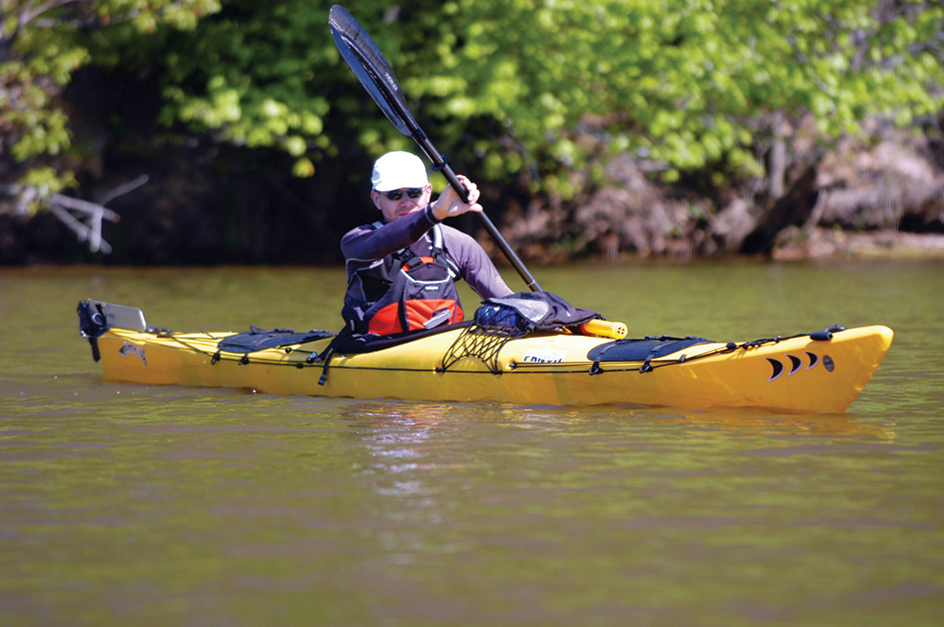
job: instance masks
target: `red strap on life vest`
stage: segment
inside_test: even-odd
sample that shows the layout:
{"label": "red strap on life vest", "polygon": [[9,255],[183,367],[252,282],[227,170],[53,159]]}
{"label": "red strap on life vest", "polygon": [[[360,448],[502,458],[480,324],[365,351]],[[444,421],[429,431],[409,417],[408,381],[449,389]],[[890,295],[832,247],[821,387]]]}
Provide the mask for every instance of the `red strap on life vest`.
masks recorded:
{"label": "red strap on life vest", "polygon": [[[432,264],[436,261],[433,257],[427,256],[419,257],[420,262],[424,264]],[[406,272],[410,271],[410,267],[408,263],[404,263],[402,267],[401,266],[401,271]]]}

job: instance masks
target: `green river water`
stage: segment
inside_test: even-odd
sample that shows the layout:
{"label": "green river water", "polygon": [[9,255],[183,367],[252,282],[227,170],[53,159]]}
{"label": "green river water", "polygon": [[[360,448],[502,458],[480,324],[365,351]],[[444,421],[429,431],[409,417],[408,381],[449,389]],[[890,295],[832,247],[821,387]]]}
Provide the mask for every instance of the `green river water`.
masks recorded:
{"label": "green river water", "polygon": [[[141,307],[150,323],[177,330],[248,330],[248,326],[338,329],[344,278],[340,268],[103,269],[99,268],[0,268],[0,626],[24,625],[550,625],[783,626],[940,625],[944,611],[944,266],[940,262],[718,263],[531,268],[545,288],[629,326],[631,336],[668,333],[739,341],[844,326],[887,324],[897,332],[892,349],[871,383],[846,414],[800,416],[750,410],[701,412],[611,406],[580,408],[279,397],[243,391],[107,384],[78,330],[75,306],[85,297]],[[464,292],[467,313],[477,301]]]}

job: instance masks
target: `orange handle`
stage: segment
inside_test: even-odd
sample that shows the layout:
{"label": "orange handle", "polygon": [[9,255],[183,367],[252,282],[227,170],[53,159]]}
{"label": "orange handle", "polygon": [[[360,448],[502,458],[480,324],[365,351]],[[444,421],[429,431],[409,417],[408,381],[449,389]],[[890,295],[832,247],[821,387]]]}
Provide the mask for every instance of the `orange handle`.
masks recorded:
{"label": "orange handle", "polygon": [[628,332],[627,326],[623,323],[594,319],[580,325],[581,332],[585,335],[594,335],[614,339],[621,339],[625,337]]}

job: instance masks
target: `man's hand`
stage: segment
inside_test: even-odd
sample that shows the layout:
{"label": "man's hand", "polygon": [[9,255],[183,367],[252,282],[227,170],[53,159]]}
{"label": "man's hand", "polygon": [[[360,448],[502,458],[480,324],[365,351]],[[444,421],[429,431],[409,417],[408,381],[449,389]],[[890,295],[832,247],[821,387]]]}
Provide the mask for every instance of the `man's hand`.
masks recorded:
{"label": "man's hand", "polygon": [[465,204],[450,184],[432,206],[432,214],[440,221],[448,217],[454,217],[470,211],[475,212],[483,212],[483,207],[477,203],[480,193],[476,185],[464,175],[457,175],[457,180],[467,189],[469,202]]}

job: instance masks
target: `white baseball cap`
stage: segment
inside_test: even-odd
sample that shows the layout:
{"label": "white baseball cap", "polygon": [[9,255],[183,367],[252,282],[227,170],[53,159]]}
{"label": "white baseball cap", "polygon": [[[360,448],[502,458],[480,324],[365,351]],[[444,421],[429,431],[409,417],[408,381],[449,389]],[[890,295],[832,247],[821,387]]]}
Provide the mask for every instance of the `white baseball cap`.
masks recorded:
{"label": "white baseball cap", "polygon": [[385,192],[402,189],[413,188],[424,188],[429,182],[425,166],[420,158],[410,153],[401,151],[395,151],[386,154],[379,158],[374,165],[371,180],[373,190],[380,192]]}

